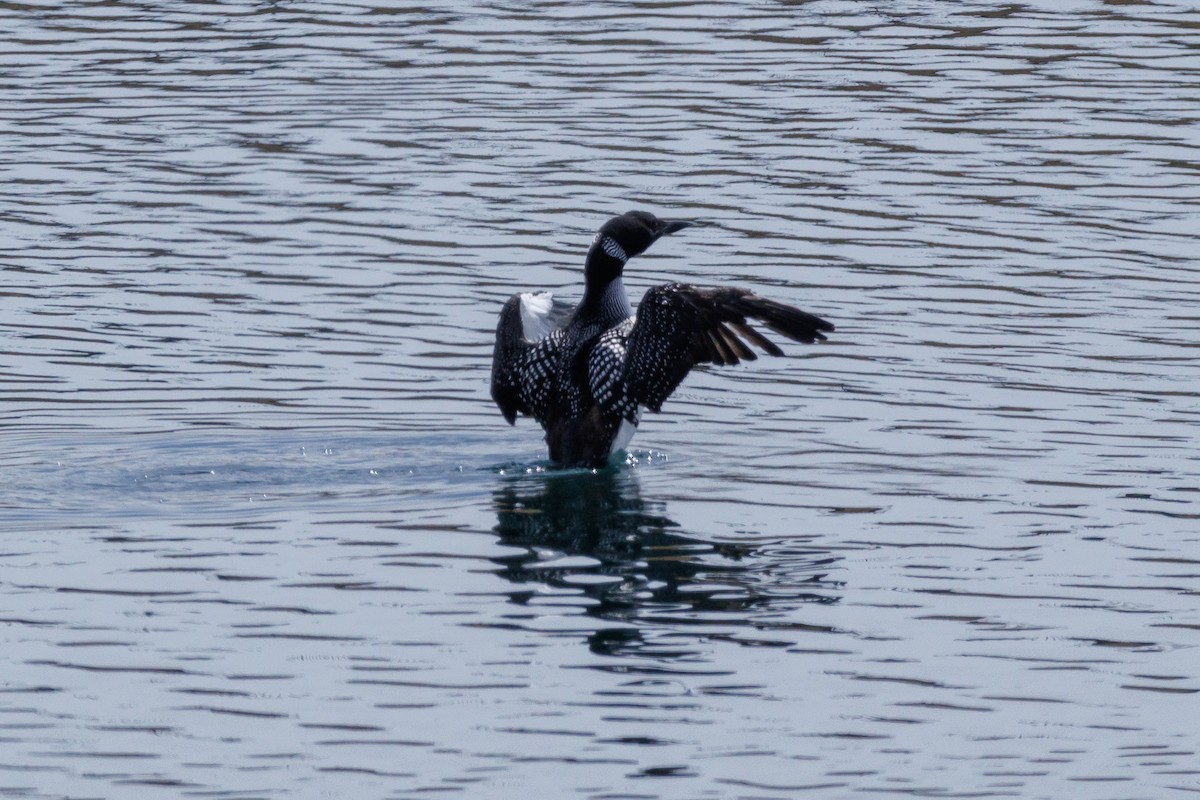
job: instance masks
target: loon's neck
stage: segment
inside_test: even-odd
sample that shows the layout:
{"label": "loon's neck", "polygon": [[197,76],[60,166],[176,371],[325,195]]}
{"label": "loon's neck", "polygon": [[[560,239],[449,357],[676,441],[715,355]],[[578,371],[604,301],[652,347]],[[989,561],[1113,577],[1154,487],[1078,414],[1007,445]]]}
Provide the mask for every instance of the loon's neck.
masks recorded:
{"label": "loon's neck", "polygon": [[602,320],[609,324],[621,321],[633,315],[633,310],[631,306],[621,278],[617,277],[602,286],[588,285],[579,307],[579,315],[584,318]]}

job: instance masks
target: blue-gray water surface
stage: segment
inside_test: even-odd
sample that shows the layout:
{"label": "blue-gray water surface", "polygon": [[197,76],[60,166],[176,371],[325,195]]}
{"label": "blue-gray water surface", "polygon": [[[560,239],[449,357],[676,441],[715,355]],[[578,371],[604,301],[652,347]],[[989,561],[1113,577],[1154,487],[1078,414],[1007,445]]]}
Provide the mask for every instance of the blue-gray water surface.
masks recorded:
{"label": "blue-gray water surface", "polygon": [[[0,797],[34,798],[596,798],[993,797],[1157,800],[1200,793],[1200,456],[1197,449],[1200,13],[1193,4],[1128,0],[981,1],[506,2],[31,0],[0,5]],[[487,398],[492,336],[499,306],[514,291],[548,288],[577,299],[583,251],[605,218],[634,207],[709,223],[663,240],[628,268],[632,294],[669,280],[740,285],[831,319],[831,341],[731,369],[697,369],[660,414],[647,416],[626,465],[597,473],[546,470],[540,431],[527,419],[510,429]]]}

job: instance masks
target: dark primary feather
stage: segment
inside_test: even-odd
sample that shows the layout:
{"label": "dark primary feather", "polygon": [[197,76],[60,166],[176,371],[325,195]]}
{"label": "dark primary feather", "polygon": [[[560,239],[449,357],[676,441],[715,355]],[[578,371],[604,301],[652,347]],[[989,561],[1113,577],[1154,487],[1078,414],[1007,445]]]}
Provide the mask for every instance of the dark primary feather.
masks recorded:
{"label": "dark primary feather", "polygon": [[727,365],[757,358],[746,341],[774,356],[783,352],[772,342],[748,324],[746,319],[756,319],[769,329],[790,339],[807,343],[825,339],[823,332],[834,331],[833,325],[818,317],[790,306],[762,298],[745,289],[733,288],[704,288],[675,283],[649,289],[638,308],[635,322],[628,335],[625,374],[626,391],[633,402],[657,411],[695,364],[708,363]]}

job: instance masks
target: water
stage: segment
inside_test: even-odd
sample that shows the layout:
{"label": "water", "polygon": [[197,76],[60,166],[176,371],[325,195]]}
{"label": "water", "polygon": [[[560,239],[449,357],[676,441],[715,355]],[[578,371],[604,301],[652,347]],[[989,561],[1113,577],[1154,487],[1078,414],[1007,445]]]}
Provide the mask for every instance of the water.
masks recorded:
{"label": "water", "polygon": [[[1184,4],[1111,2],[440,3],[415,7],[385,3],[0,3],[0,262],[4,269],[0,355],[0,795],[22,797],[904,797],[1160,798],[1199,792],[1200,498],[1195,334],[1200,12]],[[829,318],[839,329],[829,342],[741,368],[697,372],[634,439],[633,463],[609,474],[545,472],[540,432],[526,419],[510,430],[486,398],[492,332],[500,303],[518,288],[578,297],[581,255],[601,221],[632,206],[711,223],[664,240],[629,270],[634,296],[663,281],[734,282]]]}

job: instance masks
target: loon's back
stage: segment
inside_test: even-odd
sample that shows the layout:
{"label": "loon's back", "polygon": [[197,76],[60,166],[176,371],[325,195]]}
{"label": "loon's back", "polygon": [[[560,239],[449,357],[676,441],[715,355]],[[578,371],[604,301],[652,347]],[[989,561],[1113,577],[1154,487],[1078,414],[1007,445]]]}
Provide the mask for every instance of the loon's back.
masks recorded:
{"label": "loon's back", "polygon": [[660,237],[686,227],[689,223],[660,220],[647,212],[634,211],[608,221],[594,239],[585,264],[585,296],[568,318],[547,293],[513,295],[501,311],[493,360],[492,397],[511,424],[519,412],[535,418],[544,427],[552,461],[565,466],[601,467],[628,443],[645,407],[656,412],[696,363],[731,364],[757,359],[746,341],[775,356],[783,352],[745,321],[756,318],[770,329],[796,341],[814,342],[834,327],[818,317],[738,288],[709,289],[673,283],[649,289],[634,316],[620,278],[626,262]]}

